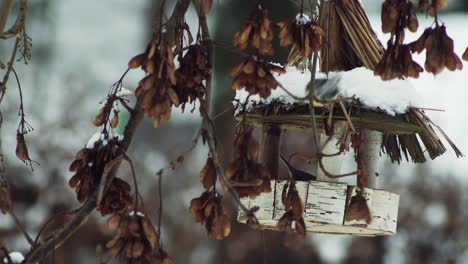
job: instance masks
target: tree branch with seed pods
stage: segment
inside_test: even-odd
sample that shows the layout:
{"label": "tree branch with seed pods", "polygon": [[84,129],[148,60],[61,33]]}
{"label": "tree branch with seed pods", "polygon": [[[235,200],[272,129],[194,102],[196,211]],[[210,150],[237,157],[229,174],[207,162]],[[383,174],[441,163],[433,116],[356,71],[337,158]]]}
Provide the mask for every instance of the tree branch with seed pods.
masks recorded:
{"label": "tree branch with seed pods", "polygon": [[[89,216],[97,207],[97,200],[99,193],[99,188],[95,188],[89,198],[74,215],[71,220],[66,223],[61,230],[57,232],[49,239],[40,242],[27,254],[25,263],[35,263],[47,256],[57,248],[72,235],[76,232],[79,227],[86,221]],[[120,145],[120,148],[125,151],[132,143],[136,130],[143,119],[144,113],[143,109],[140,106],[141,98],[140,96],[137,103],[130,112],[130,117],[125,127],[123,134],[123,139]],[[176,5],[169,21],[180,21],[185,14],[185,13],[191,0],[180,0]],[[118,172],[121,162],[117,162],[110,170],[105,183],[105,187],[109,184]]]}

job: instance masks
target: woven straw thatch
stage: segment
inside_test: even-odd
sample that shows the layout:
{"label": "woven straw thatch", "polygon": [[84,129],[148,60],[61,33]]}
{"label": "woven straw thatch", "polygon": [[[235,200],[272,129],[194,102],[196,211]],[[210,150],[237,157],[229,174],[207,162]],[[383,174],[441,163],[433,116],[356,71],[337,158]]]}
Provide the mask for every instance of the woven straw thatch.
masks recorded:
{"label": "woven straw thatch", "polygon": [[325,29],[327,42],[322,48],[321,55],[321,63],[320,68],[321,72],[338,71],[350,70],[354,68],[363,66],[369,69],[373,70],[383,55],[384,49],[372,28],[362,5],[358,0],[332,0],[324,3],[324,15],[322,16],[321,27]]}

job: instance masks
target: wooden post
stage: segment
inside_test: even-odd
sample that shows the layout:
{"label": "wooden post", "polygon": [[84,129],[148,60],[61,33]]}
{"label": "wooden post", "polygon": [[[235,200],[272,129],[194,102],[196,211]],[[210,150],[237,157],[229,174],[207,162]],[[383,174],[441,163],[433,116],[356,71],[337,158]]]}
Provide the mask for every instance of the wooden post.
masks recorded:
{"label": "wooden post", "polygon": [[263,165],[270,171],[271,175],[271,179],[278,179],[279,154],[279,150],[281,134],[281,130],[279,126],[275,124],[268,123],[264,123],[262,127],[262,136],[260,148],[259,158],[259,162]]}
{"label": "wooden post", "polygon": [[381,143],[382,141],[382,132],[366,130],[361,130],[361,139],[364,141],[360,144],[359,150],[362,156],[364,164],[365,164],[368,172],[367,184],[365,187],[371,188],[375,189],[378,188],[378,178],[379,174],[378,169],[378,161]]}
{"label": "wooden post", "polygon": [[[339,139],[344,131],[347,122],[334,122],[335,128],[334,133],[329,141],[325,146],[323,150],[323,154],[333,154],[339,152],[339,146],[337,146]],[[330,173],[336,175],[340,174],[341,170],[343,155],[337,155],[339,156],[327,157],[322,158],[322,162],[326,170]],[[317,180],[319,181],[334,182],[338,182],[338,179],[329,178],[325,174],[317,164]],[[330,138],[323,133],[321,135],[321,146]]]}

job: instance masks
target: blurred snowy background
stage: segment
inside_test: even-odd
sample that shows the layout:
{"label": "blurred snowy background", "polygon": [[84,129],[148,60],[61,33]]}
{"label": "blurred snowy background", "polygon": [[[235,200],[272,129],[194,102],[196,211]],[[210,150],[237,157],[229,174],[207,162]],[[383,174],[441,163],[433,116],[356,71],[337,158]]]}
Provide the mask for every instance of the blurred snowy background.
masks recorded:
{"label": "blurred snowy background", "polygon": [[[3,115],[2,142],[8,178],[13,190],[14,210],[32,235],[53,215],[79,207],[73,191],[68,187],[68,167],[75,154],[96,131],[92,121],[110,87],[122,74],[130,58],[143,51],[150,35],[153,17],[159,1],[31,0],[27,26],[27,30],[33,41],[32,60],[29,65],[15,64],[22,82],[28,122],[36,129],[27,138],[31,156],[41,164],[32,172],[15,157],[18,98],[16,86],[12,80],[6,96],[0,107]],[[166,175],[163,181],[165,206],[162,231],[165,249],[181,263],[468,263],[468,182],[467,178],[468,164],[467,158],[457,159],[451,152],[424,165],[392,164],[386,159],[381,160],[381,187],[401,194],[398,233],[393,237],[363,238],[311,234],[304,240],[295,240],[284,246],[284,235],[274,232],[253,230],[243,225],[234,224],[231,236],[223,241],[208,240],[203,226],[196,224],[188,210],[189,201],[201,193],[202,188],[198,181],[198,173],[205,161],[207,150],[200,145],[186,160],[181,168]],[[137,138],[129,152],[137,167],[137,173],[148,212],[156,222],[156,209],[158,205],[156,171],[178,156],[190,143],[200,121],[199,114],[179,113],[157,130],[153,129],[149,119],[140,127]],[[429,112],[429,116],[442,127],[464,153],[468,155],[468,138],[466,134],[468,117],[464,108],[468,94],[468,63],[465,70],[457,72],[444,72],[436,77],[426,73],[419,80],[411,80],[421,96],[422,107],[446,110]],[[95,245],[108,241],[111,235],[105,228],[104,220],[95,213],[80,230],[55,253],[55,263],[95,263]],[[217,0],[209,16],[215,39],[229,43],[252,7],[252,1]],[[455,40],[455,50],[460,56],[468,45],[468,2],[464,0],[453,0],[448,2],[451,8],[439,16],[446,23],[449,35]],[[229,108],[233,93],[230,87],[230,79],[224,73],[239,60],[235,55],[223,50],[216,50],[215,114]],[[11,250],[28,251],[28,246],[8,216],[0,215],[0,237]],[[217,120],[218,130],[224,142],[222,155],[228,161],[234,123],[229,113]],[[297,6],[288,1],[265,1],[274,20],[290,17],[297,12]],[[311,145],[310,136],[300,136],[286,135],[282,151],[291,152]],[[374,29],[380,32],[380,1],[363,0]],[[134,89],[142,73],[136,70],[125,79],[124,87]],[[420,32],[409,35],[408,40],[415,39],[433,20],[420,15]],[[3,40],[0,44],[0,58],[5,58],[10,52],[12,43]],[[62,225],[67,216],[61,215],[45,231],[46,235]],[[192,9],[187,17],[191,25],[198,24]],[[354,167],[352,157],[346,157],[345,171]],[[124,167],[120,175],[128,179],[129,169]],[[232,203],[229,210],[234,220],[236,212]],[[284,60],[286,52],[278,53],[278,61]],[[379,33],[382,44],[389,37]],[[417,56],[419,63],[423,65],[421,57]]]}

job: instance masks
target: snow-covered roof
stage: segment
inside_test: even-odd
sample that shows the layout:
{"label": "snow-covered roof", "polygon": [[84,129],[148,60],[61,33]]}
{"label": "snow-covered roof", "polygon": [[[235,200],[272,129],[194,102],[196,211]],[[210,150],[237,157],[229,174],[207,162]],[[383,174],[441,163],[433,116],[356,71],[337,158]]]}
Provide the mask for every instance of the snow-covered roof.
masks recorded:
{"label": "snow-covered roof", "polygon": [[[317,79],[335,79],[332,83],[337,85],[326,89],[337,89],[338,96],[345,97],[354,97],[359,100],[363,107],[382,111],[390,115],[401,114],[405,113],[409,108],[419,106],[418,94],[409,80],[400,80],[382,81],[378,76],[374,76],[373,71],[361,67],[349,71],[339,72],[331,72],[327,75],[323,73],[317,73]],[[294,67],[287,67],[285,74],[280,75],[276,74],[275,77],[279,83],[291,93],[298,97],[302,97],[306,96],[306,87],[309,82],[311,77],[310,72],[306,71],[304,72]],[[268,104],[273,101],[280,102],[286,107],[295,103],[299,103],[290,96],[282,89],[279,87],[273,90],[271,96],[266,99],[262,99],[257,95],[250,97],[247,107],[249,110],[253,105],[264,104]],[[235,99],[240,103],[244,103],[249,93],[242,89],[237,92]]]}

